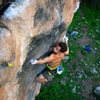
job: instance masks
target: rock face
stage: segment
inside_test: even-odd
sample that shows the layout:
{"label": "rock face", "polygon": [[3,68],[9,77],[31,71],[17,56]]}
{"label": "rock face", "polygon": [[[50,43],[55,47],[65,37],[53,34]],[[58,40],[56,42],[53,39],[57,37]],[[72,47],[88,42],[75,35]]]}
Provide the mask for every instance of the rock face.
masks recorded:
{"label": "rock face", "polygon": [[[44,54],[44,53],[48,51],[49,47],[57,41],[62,39],[60,38],[65,34],[67,29],[71,22],[74,14],[77,9],[79,4],[79,0],[8,0],[10,2],[6,7],[2,7],[0,21],[0,67],[1,65],[0,73],[0,100],[32,100],[35,96],[33,92],[34,84],[34,79],[36,76],[43,68],[39,65],[32,66],[28,63],[31,58],[37,59],[41,58]],[[13,66],[11,67],[3,67],[2,64],[5,62],[13,64]],[[3,0],[6,1],[8,1],[7,0]]]}

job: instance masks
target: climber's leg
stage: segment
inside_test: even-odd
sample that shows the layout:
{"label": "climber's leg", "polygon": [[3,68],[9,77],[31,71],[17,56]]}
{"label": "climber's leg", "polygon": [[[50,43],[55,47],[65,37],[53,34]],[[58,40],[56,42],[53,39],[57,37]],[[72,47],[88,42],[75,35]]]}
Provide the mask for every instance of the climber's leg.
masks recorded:
{"label": "climber's leg", "polygon": [[40,75],[36,78],[36,81],[42,83],[47,82],[47,80],[42,74]]}
{"label": "climber's leg", "polygon": [[37,82],[44,83],[50,81],[52,81],[53,77],[54,79],[54,74],[56,70],[52,70],[52,71],[46,67],[46,64],[41,65],[44,66],[44,70],[37,75],[36,80]]}

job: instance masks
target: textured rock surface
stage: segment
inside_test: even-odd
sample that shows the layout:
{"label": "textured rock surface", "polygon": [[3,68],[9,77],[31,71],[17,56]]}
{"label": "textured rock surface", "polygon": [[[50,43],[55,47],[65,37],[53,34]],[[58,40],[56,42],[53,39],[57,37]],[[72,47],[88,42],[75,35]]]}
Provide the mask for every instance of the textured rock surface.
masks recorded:
{"label": "textured rock surface", "polygon": [[37,59],[44,55],[44,53],[48,51],[49,47],[57,41],[60,40],[63,35],[70,24],[72,20],[75,10],[76,12],[77,4],[79,4],[78,0],[15,0],[16,1],[12,0],[14,2],[10,2],[5,8],[5,5],[3,9],[3,6],[1,11],[0,26],[0,65],[4,62],[12,63],[14,67],[5,67],[1,69],[0,70],[0,100],[30,100],[33,98],[34,94],[33,93],[35,83],[33,85],[34,79],[39,72],[43,69],[40,65],[36,65],[32,67],[28,62],[31,58]]}

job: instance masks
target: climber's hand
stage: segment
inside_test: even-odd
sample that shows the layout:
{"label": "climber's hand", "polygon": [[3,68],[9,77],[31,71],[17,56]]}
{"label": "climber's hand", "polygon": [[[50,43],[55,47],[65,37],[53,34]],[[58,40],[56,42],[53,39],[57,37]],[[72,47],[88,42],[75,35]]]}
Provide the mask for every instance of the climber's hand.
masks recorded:
{"label": "climber's hand", "polygon": [[68,43],[68,37],[65,35],[64,34],[63,41],[64,42]]}
{"label": "climber's hand", "polygon": [[35,60],[33,59],[32,58],[29,62],[33,65],[35,65],[37,62],[36,58]]}

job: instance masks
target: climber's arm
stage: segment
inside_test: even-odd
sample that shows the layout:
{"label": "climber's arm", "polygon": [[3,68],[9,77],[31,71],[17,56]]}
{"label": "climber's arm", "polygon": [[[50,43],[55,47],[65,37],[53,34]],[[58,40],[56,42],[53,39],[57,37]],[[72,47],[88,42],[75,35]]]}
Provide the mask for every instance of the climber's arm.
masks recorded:
{"label": "climber's arm", "polygon": [[67,51],[63,54],[68,55],[69,55],[69,51],[68,40],[66,42],[67,47]]}
{"label": "climber's arm", "polygon": [[30,62],[32,65],[37,64],[45,64],[45,63],[53,61],[54,59],[53,55],[50,56],[43,59],[38,60],[34,60],[32,58]]}
{"label": "climber's arm", "polygon": [[67,45],[67,51],[63,54],[68,55],[69,55],[69,47]]}
{"label": "climber's arm", "polygon": [[54,60],[52,56],[50,56],[43,59],[39,60],[38,60],[36,64],[42,64],[53,61]]}
{"label": "climber's arm", "polygon": [[65,34],[63,40],[66,44],[67,48],[67,51],[63,54],[68,55],[69,54],[69,50],[68,43],[68,36],[67,38]]}

